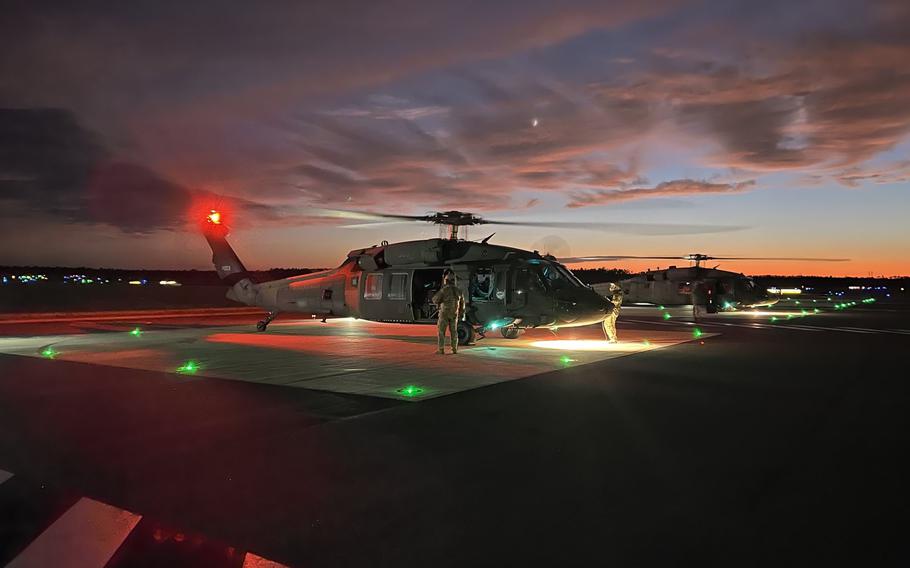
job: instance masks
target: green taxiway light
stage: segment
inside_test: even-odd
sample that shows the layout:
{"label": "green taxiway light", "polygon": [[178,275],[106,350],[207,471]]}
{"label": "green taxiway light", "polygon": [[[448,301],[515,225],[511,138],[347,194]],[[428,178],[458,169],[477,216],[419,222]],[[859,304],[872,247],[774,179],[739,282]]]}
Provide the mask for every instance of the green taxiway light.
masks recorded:
{"label": "green taxiway light", "polygon": [[671,319],[672,316],[667,312],[664,312],[663,317],[664,320],[668,320]]}
{"label": "green taxiway light", "polygon": [[770,320],[771,322],[775,322],[779,320],[778,319],[776,316],[772,316]]}
{"label": "green taxiway light", "polygon": [[788,314],[787,317],[788,320],[793,319],[793,314]]}
{"label": "green taxiway light", "polygon": [[816,314],[820,313],[820,309],[818,308],[814,308],[813,312]]}
{"label": "green taxiway light", "polygon": [[177,373],[192,374],[198,371],[199,367],[198,363],[192,361],[188,361],[176,369]]}
{"label": "green taxiway light", "polygon": [[825,299],[830,302],[831,300],[832,302],[832,298],[828,297]]}
{"label": "green taxiway light", "polygon": [[57,354],[57,351],[52,347],[48,347],[41,351],[41,355],[46,358],[53,359],[54,359]]}
{"label": "green taxiway light", "polygon": [[129,332],[131,336],[137,337],[141,336],[143,332],[139,327],[135,328]]}
{"label": "green taxiway light", "polygon": [[665,306],[661,305],[659,307],[660,310],[665,310]]}
{"label": "green taxiway light", "polygon": [[576,360],[571,358],[567,355],[563,355],[560,359],[560,363],[565,366],[567,366],[571,364],[571,363],[575,361]]}
{"label": "green taxiway light", "polygon": [[696,326],[693,331],[693,336],[695,339],[699,339],[703,336],[703,332],[698,328]]}
{"label": "green taxiway light", "polygon": [[802,309],[801,311],[802,315],[808,315],[808,311],[806,309]]}
{"label": "green taxiway light", "polygon": [[800,305],[800,301],[798,300],[796,300],[795,303],[796,305]]}
{"label": "green taxiway light", "polygon": [[644,346],[650,346],[651,344],[649,340],[648,339],[644,339],[642,342]]}
{"label": "green taxiway light", "polygon": [[424,389],[418,386],[413,385],[409,385],[395,391],[399,394],[406,397],[414,397],[419,396],[424,393]]}

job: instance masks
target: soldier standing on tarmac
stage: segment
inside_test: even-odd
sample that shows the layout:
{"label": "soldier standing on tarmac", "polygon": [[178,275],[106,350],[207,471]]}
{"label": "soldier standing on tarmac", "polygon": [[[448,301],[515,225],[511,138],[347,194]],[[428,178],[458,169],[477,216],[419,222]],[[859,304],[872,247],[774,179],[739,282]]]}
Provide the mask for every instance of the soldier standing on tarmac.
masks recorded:
{"label": "soldier standing on tarmac", "polygon": [[611,282],[609,289],[611,293],[610,301],[612,302],[613,306],[612,310],[607,316],[603,323],[604,329],[609,343],[618,343],[616,325],[623,299],[623,292],[620,286]]}
{"label": "soldier standing on tarmac", "polygon": [[452,353],[456,355],[458,347],[458,337],[457,328],[465,309],[465,302],[463,293],[456,283],[455,273],[449,272],[444,276],[444,286],[433,296],[432,301],[438,308],[438,345],[437,354],[444,354],[445,334],[447,329],[449,330]]}

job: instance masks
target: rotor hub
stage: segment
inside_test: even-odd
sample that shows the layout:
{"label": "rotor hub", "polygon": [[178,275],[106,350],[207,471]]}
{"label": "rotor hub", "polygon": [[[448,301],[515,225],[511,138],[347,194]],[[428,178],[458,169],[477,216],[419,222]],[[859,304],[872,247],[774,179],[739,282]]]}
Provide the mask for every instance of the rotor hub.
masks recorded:
{"label": "rotor hub", "polygon": [[485,222],[482,218],[471,213],[456,211],[437,212],[427,218],[428,221],[438,225],[461,226],[470,226],[482,224]]}

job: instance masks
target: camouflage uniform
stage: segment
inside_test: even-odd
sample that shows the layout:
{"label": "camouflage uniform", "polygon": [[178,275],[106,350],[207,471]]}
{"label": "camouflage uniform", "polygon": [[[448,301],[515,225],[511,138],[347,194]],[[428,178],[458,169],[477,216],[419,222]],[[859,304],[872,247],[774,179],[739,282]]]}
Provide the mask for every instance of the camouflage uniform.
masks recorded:
{"label": "camouflage uniform", "polygon": [[457,286],[453,280],[447,279],[445,285],[432,297],[432,302],[438,306],[438,353],[444,352],[445,336],[446,328],[450,333],[452,353],[457,353],[458,342],[457,325],[464,312],[465,304],[463,292]]}
{"label": "camouflage uniform", "polygon": [[612,295],[610,299],[613,305],[611,312],[607,316],[603,324],[609,342],[614,343],[618,341],[617,336],[616,325],[623,299],[623,291],[619,286],[613,285],[611,287]]}

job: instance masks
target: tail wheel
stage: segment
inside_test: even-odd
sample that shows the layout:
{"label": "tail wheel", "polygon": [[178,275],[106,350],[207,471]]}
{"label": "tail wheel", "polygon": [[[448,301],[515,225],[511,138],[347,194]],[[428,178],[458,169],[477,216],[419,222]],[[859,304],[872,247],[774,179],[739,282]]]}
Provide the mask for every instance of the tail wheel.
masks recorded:
{"label": "tail wheel", "polygon": [[458,342],[461,345],[468,345],[473,343],[475,338],[475,332],[472,325],[465,321],[460,321],[457,328]]}
{"label": "tail wheel", "polygon": [[516,327],[504,327],[500,329],[500,330],[503,337],[507,339],[516,339],[522,334],[522,330]]}

